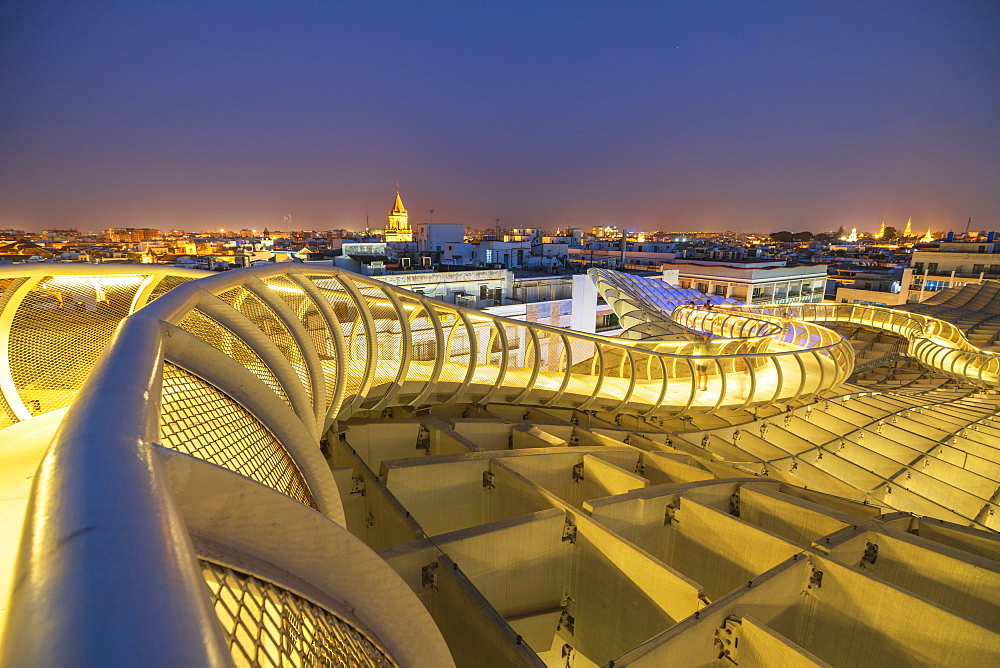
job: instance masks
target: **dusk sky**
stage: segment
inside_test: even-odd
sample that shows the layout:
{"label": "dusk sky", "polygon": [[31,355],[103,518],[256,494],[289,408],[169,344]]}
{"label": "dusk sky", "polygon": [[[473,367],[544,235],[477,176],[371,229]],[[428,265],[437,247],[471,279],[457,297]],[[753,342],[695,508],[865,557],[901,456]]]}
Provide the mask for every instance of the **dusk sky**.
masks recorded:
{"label": "dusk sky", "polygon": [[294,229],[364,228],[366,207],[373,227],[383,227],[397,180],[412,221],[459,222],[471,227],[542,227],[617,225],[643,230],[824,231],[842,226],[874,231],[882,219],[901,230],[910,215],[917,230],[963,230],[970,215],[973,229],[1000,229],[1000,2],[934,2],[283,2],[130,2],[3,0],[0,11],[0,226],[32,230],[73,227],[88,231],[117,226],[190,229],[282,227],[282,217],[290,212]]}

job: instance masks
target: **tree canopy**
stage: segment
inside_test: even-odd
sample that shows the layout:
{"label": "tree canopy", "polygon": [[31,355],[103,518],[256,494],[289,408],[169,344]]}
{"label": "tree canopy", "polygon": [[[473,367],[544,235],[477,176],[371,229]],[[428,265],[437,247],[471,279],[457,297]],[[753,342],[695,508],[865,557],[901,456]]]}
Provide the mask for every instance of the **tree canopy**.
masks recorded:
{"label": "tree canopy", "polygon": [[805,231],[794,233],[787,231],[777,231],[779,232],[774,232],[769,235],[772,240],[778,242],[808,241],[814,238],[814,236],[810,231]]}

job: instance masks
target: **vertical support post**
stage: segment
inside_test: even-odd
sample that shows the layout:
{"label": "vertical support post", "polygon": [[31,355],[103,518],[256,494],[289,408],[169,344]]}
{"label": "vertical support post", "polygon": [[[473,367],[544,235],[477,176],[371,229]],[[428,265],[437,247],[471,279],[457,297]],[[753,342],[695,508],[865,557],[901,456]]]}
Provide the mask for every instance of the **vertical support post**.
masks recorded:
{"label": "vertical support post", "polygon": [[596,323],[597,291],[596,286],[588,274],[578,274],[573,276],[571,330],[588,333],[596,333]]}

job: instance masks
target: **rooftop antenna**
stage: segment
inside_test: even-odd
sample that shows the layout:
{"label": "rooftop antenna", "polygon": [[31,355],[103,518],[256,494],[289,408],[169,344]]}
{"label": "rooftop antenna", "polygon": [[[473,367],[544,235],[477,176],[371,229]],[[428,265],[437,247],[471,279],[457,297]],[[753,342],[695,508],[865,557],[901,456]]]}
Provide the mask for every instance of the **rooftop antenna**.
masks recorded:
{"label": "rooftop antenna", "polygon": [[963,238],[963,240],[968,240],[968,235],[969,229],[971,225],[971,217],[969,217]]}
{"label": "rooftop antenna", "polygon": [[620,242],[620,268],[624,271],[626,255],[627,235],[627,231],[623,226],[622,230],[622,234]]}

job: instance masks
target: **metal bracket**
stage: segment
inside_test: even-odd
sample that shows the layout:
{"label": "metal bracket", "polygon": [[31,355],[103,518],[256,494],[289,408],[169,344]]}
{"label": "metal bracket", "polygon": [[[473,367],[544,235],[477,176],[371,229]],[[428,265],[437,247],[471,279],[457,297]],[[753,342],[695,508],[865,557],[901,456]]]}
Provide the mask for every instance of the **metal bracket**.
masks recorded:
{"label": "metal bracket", "polygon": [[567,541],[574,545],[577,538],[577,526],[567,520],[567,521],[563,528],[562,541],[565,542]]}
{"label": "metal bracket", "polygon": [[584,465],[581,461],[581,463],[575,464],[572,468],[572,478],[574,482],[580,482],[584,480]]}
{"label": "metal bracket", "polygon": [[723,626],[717,629],[715,633],[715,644],[719,652],[718,659],[727,659],[738,666],[738,649],[742,627],[740,618],[733,616],[729,616],[724,622]]}
{"label": "metal bracket", "polygon": [[814,585],[817,588],[821,588],[822,584],[823,576],[823,571],[815,569],[813,569],[810,576],[809,581],[809,586],[810,590]]}
{"label": "metal bracket", "polygon": [[349,494],[360,494],[363,498],[365,495],[365,484],[364,479],[360,476],[352,477],[352,486]]}
{"label": "metal bracket", "polygon": [[430,432],[424,424],[420,424],[415,446],[417,450],[421,450],[429,452],[430,438]]}
{"label": "metal bracket", "polygon": [[566,659],[566,668],[571,668],[573,664],[573,659],[574,651],[573,647],[569,643],[565,643],[562,648],[561,653],[561,658]]}
{"label": "metal bracket", "polygon": [[877,561],[879,548],[878,544],[870,542],[866,542],[866,547],[859,566],[862,568],[866,568],[866,564],[873,565]]}
{"label": "metal bracket", "polygon": [[680,508],[680,500],[678,499],[666,505],[664,517],[664,525],[671,525],[676,522],[679,523],[679,520],[677,514]]}
{"label": "metal bracket", "polygon": [[575,630],[575,618],[565,610],[563,610],[560,617],[557,629],[563,628],[571,635],[573,635]]}
{"label": "metal bracket", "polygon": [[495,474],[488,470],[483,472],[482,476],[482,480],[483,488],[489,490],[495,489],[494,480],[495,478]]}
{"label": "metal bracket", "polygon": [[740,488],[737,488],[729,498],[729,514],[738,518],[740,515]]}
{"label": "metal bracket", "polygon": [[425,588],[437,589],[437,570],[439,566],[439,562],[435,561],[421,568],[421,586]]}

